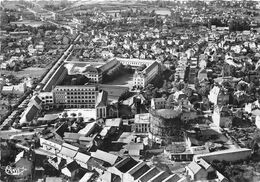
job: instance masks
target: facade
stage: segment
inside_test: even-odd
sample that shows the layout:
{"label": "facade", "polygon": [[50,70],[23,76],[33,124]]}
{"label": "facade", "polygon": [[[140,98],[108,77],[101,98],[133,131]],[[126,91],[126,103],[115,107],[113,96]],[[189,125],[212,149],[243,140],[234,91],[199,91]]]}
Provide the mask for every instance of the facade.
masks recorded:
{"label": "facade", "polygon": [[151,101],[151,109],[164,109],[166,105],[166,99],[164,98],[152,98]]}
{"label": "facade", "polygon": [[158,143],[162,143],[163,140],[169,138],[174,138],[178,136],[179,135],[178,131],[180,131],[181,123],[181,110],[165,109],[160,109],[158,110],[154,110],[150,111],[151,117],[150,121],[150,125],[149,138],[150,138],[156,142]]}
{"label": "facade", "polygon": [[133,86],[140,87],[144,88],[146,85],[150,83],[159,72],[159,63],[155,61],[156,62],[153,62],[150,66],[146,67],[143,71],[140,71],[136,70],[136,71],[133,78]]}
{"label": "facade", "polygon": [[95,108],[97,98],[98,94],[98,90],[96,86],[56,86],[53,90],[53,94],[54,102],[57,107],[72,108]]}
{"label": "facade", "polygon": [[142,114],[137,114],[135,115],[134,124],[134,129],[133,127],[134,132],[139,133],[148,133],[150,129],[150,113],[144,113]]}
{"label": "facade", "polygon": [[40,138],[40,146],[41,146],[43,150],[47,151],[55,155],[60,151],[62,147],[61,143],[60,143],[56,141],[55,142],[51,140],[47,140],[43,138]]}
{"label": "facade", "polygon": [[39,97],[42,101],[42,106],[43,108],[48,110],[49,109],[53,107],[54,103],[53,93],[51,92],[40,92],[38,96],[39,96]]}
{"label": "facade", "polygon": [[231,112],[227,107],[223,106],[219,107],[221,106],[215,105],[214,110],[212,115],[212,119],[214,124],[219,127],[223,127],[228,128],[232,125],[232,121],[233,117]]}
{"label": "facade", "polygon": [[208,100],[214,104],[216,104],[225,105],[229,103],[229,96],[224,90],[217,86],[214,86],[210,91],[208,98],[210,99]]}

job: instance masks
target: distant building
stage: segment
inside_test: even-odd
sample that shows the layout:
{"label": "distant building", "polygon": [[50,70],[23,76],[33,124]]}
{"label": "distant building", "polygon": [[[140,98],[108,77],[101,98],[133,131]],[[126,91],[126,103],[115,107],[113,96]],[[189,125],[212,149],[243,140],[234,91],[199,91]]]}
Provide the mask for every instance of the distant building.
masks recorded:
{"label": "distant building", "polygon": [[96,109],[97,117],[98,118],[105,118],[107,114],[106,107],[107,109],[107,92],[105,91],[99,91],[96,85],[87,85],[85,86],[57,86],[53,89],[53,93],[54,103],[56,107],[71,108],[85,108]]}
{"label": "distant building", "polygon": [[151,109],[164,109],[166,105],[166,99],[164,98],[152,98],[151,101]]}
{"label": "distant building", "polygon": [[136,70],[136,71],[133,78],[133,86],[139,87],[143,88],[151,82],[159,72],[159,63],[157,62],[153,62],[150,66],[146,67],[143,71],[140,71]]}

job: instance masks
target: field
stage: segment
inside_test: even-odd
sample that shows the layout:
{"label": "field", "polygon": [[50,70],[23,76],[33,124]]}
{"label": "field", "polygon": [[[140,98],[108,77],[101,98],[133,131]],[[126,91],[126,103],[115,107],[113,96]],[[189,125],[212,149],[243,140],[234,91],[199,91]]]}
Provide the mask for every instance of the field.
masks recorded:
{"label": "field", "polygon": [[38,78],[45,72],[46,68],[38,68],[34,67],[30,67],[28,68],[27,68],[23,70],[17,72],[11,71],[1,70],[1,74],[9,75],[13,74],[15,76],[19,78],[27,77]]}

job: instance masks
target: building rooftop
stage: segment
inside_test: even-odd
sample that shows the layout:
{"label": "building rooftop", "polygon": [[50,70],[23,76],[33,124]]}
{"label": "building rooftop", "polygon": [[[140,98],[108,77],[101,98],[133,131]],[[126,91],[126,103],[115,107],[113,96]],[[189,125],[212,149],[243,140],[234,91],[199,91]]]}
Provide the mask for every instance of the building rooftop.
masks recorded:
{"label": "building rooftop", "polygon": [[92,157],[88,155],[80,152],[78,152],[75,157],[74,159],[77,161],[85,163],[89,162],[87,161]]}
{"label": "building rooftop", "polygon": [[137,123],[150,123],[150,113],[144,113],[140,114],[137,114],[136,113],[134,122]]}
{"label": "building rooftop", "polygon": [[122,123],[122,118],[114,118],[110,119],[106,119],[105,124],[105,126],[109,126],[114,127],[112,126],[116,127],[120,127],[120,126]]}
{"label": "building rooftop", "polygon": [[114,165],[116,162],[118,158],[118,156],[112,154],[99,150],[95,151],[97,152],[91,152],[91,156],[97,159],[99,159],[108,163],[111,165]]}

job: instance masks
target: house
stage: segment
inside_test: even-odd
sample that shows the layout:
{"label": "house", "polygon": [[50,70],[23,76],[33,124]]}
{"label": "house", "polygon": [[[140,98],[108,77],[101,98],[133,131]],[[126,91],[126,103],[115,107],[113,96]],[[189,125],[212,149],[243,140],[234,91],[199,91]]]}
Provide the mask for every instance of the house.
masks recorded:
{"label": "house", "polygon": [[63,158],[67,160],[67,162],[73,161],[79,149],[78,147],[71,145],[67,143],[64,143],[63,142],[62,147],[58,154],[56,155],[59,157]]}
{"label": "house", "polygon": [[189,165],[185,167],[186,171],[186,174],[189,175],[191,180],[194,181],[198,181],[214,179],[215,178],[210,178],[211,175],[214,176],[214,170],[212,166],[208,164],[205,160],[201,159],[203,160],[197,161],[199,162],[192,161]]}
{"label": "house", "polygon": [[58,141],[54,141],[49,139],[47,140],[42,137],[40,137],[40,143],[41,149],[42,149],[49,152],[50,153],[55,155],[61,150],[62,146],[62,142]]}
{"label": "house", "polygon": [[212,120],[215,125],[219,127],[223,127],[227,128],[231,127],[232,123],[233,117],[232,113],[227,106],[221,106],[215,105],[214,108],[212,116]]}
{"label": "house", "polygon": [[88,155],[80,152],[78,152],[74,158],[75,161],[82,167],[88,169],[88,167],[87,163],[91,157],[91,156]]}
{"label": "house", "polygon": [[85,126],[86,127],[82,129],[77,133],[83,136],[87,136],[86,137],[92,134],[93,132],[97,127],[97,126],[96,122],[93,122],[88,124]]}
{"label": "house", "polygon": [[151,101],[151,109],[164,109],[166,105],[166,99],[164,98],[152,98]]}
{"label": "house", "polygon": [[223,175],[222,175],[217,171],[208,163],[204,160],[202,159],[200,159],[196,161],[192,161],[189,165],[185,167],[186,173],[190,178],[190,180],[195,181],[211,181],[209,180],[216,181],[226,182],[229,181],[225,178],[223,178]]}
{"label": "house", "polygon": [[56,157],[49,157],[48,161],[55,169],[59,170],[65,167],[67,163],[65,159],[55,156]]}
{"label": "house", "polygon": [[74,178],[77,174],[79,172],[80,166],[76,161],[73,161],[68,164],[62,169],[61,170],[62,173],[67,176],[71,178]]}
{"label": "house", "polygon": [[216,105],[216,104],[225,105],[229,103],[229,95],[224,89],[217,86],[214,86],[210,91],[209,96],[208,94],[209,101]]}
{"label": "house", "polygon": [[138,156],[142,155],[142,153],[144,149],[144,144],[142,143],[134,143],[132,142],[127,145],[128,154],[131,156]]}

